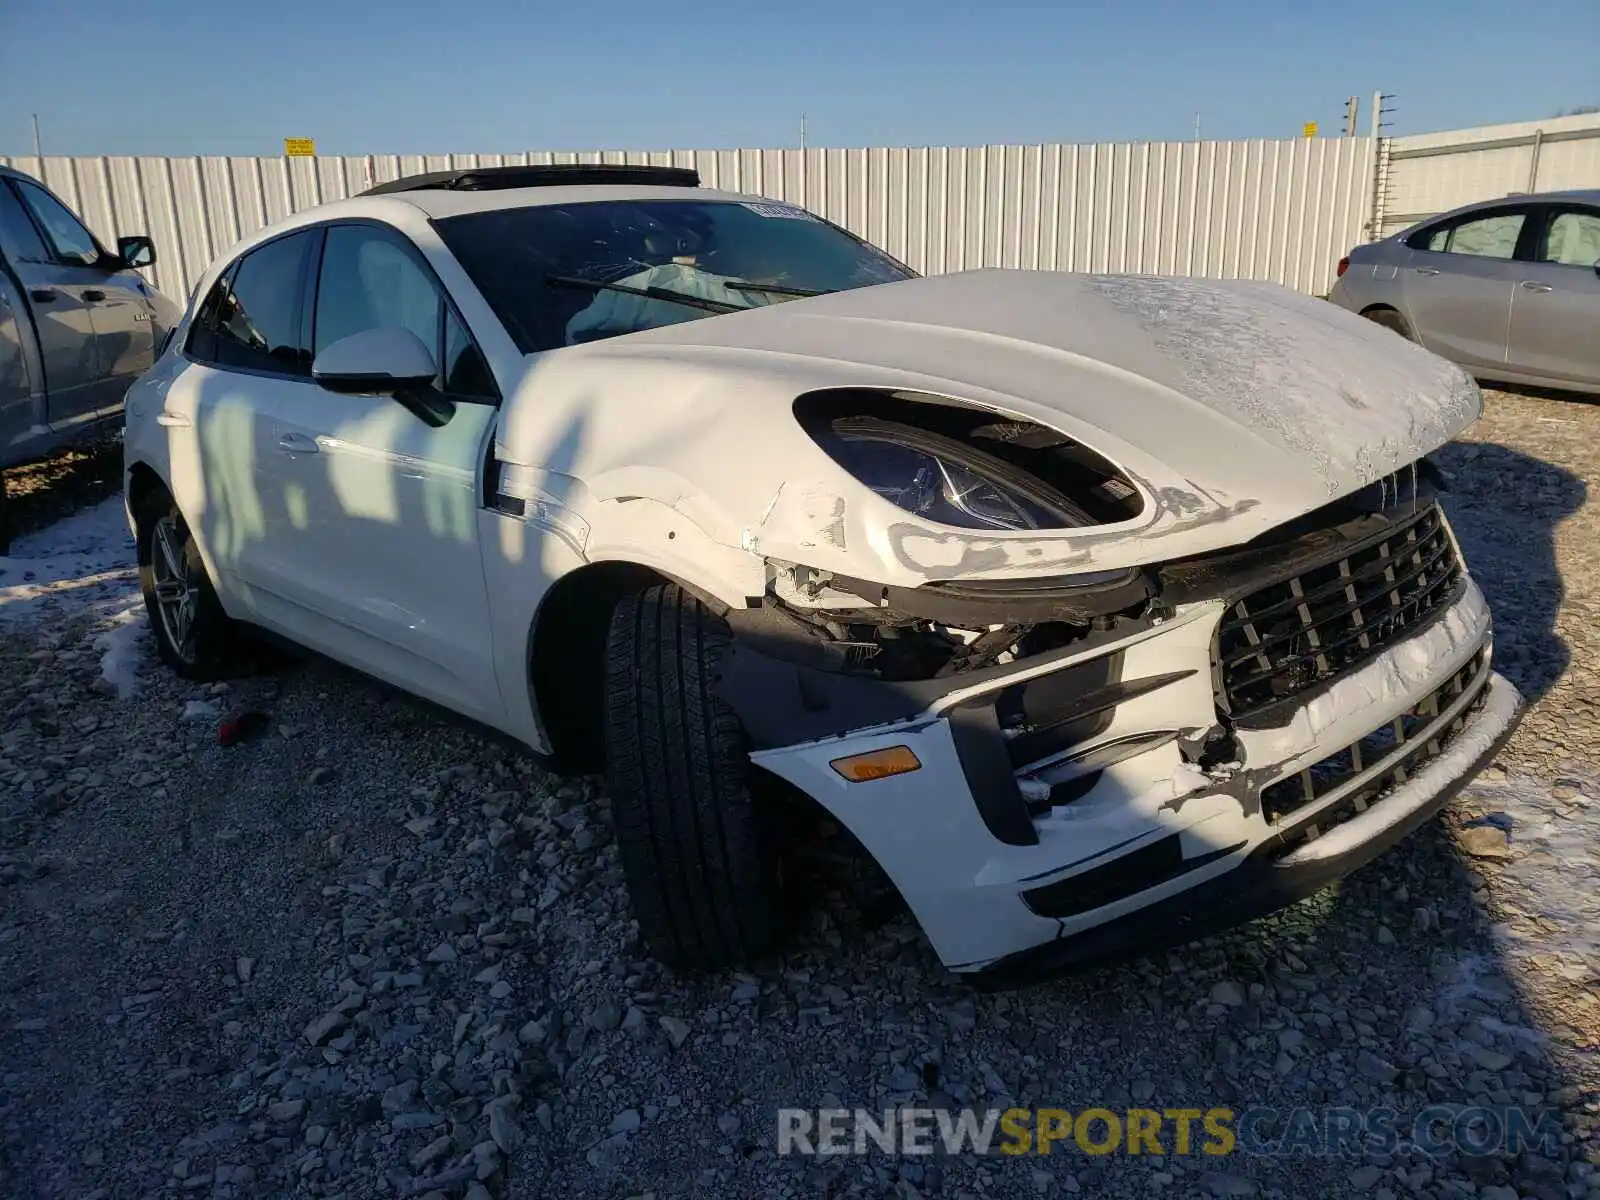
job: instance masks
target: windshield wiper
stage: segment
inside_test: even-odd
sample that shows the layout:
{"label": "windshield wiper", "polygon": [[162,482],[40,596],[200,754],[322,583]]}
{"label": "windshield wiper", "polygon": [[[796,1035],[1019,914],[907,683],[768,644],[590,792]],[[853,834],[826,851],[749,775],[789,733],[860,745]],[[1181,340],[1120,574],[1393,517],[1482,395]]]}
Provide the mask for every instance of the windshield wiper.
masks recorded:
{"label": "windshield wiper", "polygon": [[800,297],[808,297],[834,293],[838,289],[807,289],[782,286],[739,282],[728,280],[723,283],[727,289],[737,291],[751,291]]}
{"label": "windshield wiper", "polygon": [[685,305],[716,313],[726,313],[748,311],[748,306],[734,304],[708,299],[653,286],[645,288],[635,288],[622,284],[571,277],[546,275],[546,284],[596,292],[608,291]]}

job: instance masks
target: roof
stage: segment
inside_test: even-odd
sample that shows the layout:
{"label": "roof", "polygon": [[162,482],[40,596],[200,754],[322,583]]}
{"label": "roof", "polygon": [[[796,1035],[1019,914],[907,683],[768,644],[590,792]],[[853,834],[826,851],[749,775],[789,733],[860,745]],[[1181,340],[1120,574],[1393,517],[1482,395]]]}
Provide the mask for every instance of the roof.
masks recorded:
{"label": "roof", "polygon": [[1424,224],[1451,215],[1511,204],[1538,203],[1557,201],[1575,202],[1600,205],[1600,189],[1572,189],[1559,191],[1535,193],[1514,193],[1468,203],[1438,212],[1417,224]]}

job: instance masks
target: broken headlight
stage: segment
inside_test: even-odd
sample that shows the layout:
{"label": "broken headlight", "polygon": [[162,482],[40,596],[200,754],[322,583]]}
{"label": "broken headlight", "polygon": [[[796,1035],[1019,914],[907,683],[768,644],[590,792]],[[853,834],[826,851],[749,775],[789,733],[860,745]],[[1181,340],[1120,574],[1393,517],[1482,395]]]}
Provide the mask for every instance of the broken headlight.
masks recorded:
{"label": "broken headlight", "polygon": [[897,422],[862,416],[832,420],[830,455],[855,478],[902,509],[936,523],[965,528],[1009,531],[1070,528],[1094,524],[1094,519],[1055,490],[1006,461],[953,439]]}

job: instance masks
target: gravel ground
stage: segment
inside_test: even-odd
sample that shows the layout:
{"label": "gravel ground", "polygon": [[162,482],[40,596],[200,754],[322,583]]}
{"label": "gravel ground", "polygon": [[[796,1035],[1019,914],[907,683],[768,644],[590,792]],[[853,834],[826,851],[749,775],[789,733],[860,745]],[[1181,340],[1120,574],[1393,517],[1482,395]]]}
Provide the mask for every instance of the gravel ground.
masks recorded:
{"label": "gravel ground", "polygon": [[[334,667],[311,661],[227,686],[187,686],[148,663],[148,635],[130,618],[127,551],[70,558],[82,587],[23,579],[26,539],[1,579],[0,754],[0,1194],[23,1196],[524,1196],[604,1197],[959,1196],[1600,1197],[1595,936],[1600,807],[1594,607],[1600,602],[1599,517],[1584,488],[1600,457],[1600,405],[1493,393],[1485,421],[1445,455],[1456,477],[1451,516],[1496,610],[1498,663],[1537,702],[1503,759],[1447,816],[1338,888],[1242,930],[1125,966],[1013,994],[976,994],[942,970],[909,919],[861,884],[845,857],[821,846],[809,923],[787,956],[747,975],[678,979],[640,956],[599,789],[549,777],[517,753]],[[1566,1132],[1549,1153],[1428,1156],[1404,1141],[1392,1154],[1340,1157],[1086,1155],[780,1158],[774,1151],[779,1106],[949,1106],[1393,1108],[1404,1118],[1433,1103],[1556,1109]],[[228,749],[216,744],[216,714],[248,706],[273,714],[260,738]]]}
{"label": "gravel ground", "polygon": [[120,436],[111,436],[64,452],[52,458],[6,471],[0,485],[5,488],[9,507],[7,515],[13,534],[24,534],[38,530],[72,513],[86,504],[101,500],[118,492],[122,485],[122,448]]}

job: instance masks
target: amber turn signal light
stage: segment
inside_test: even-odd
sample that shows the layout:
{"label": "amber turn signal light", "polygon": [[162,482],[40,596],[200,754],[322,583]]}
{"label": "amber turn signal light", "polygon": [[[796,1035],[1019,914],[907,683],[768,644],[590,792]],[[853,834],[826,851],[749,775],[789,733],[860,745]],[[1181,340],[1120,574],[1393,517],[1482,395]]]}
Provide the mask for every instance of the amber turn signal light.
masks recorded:
{"label": "amber turn signal light", "polygon": [[898,745],[830,761],[831,768],[844,779],[854,782],[864,782],[918,770],[922,764],[908,746]]}

